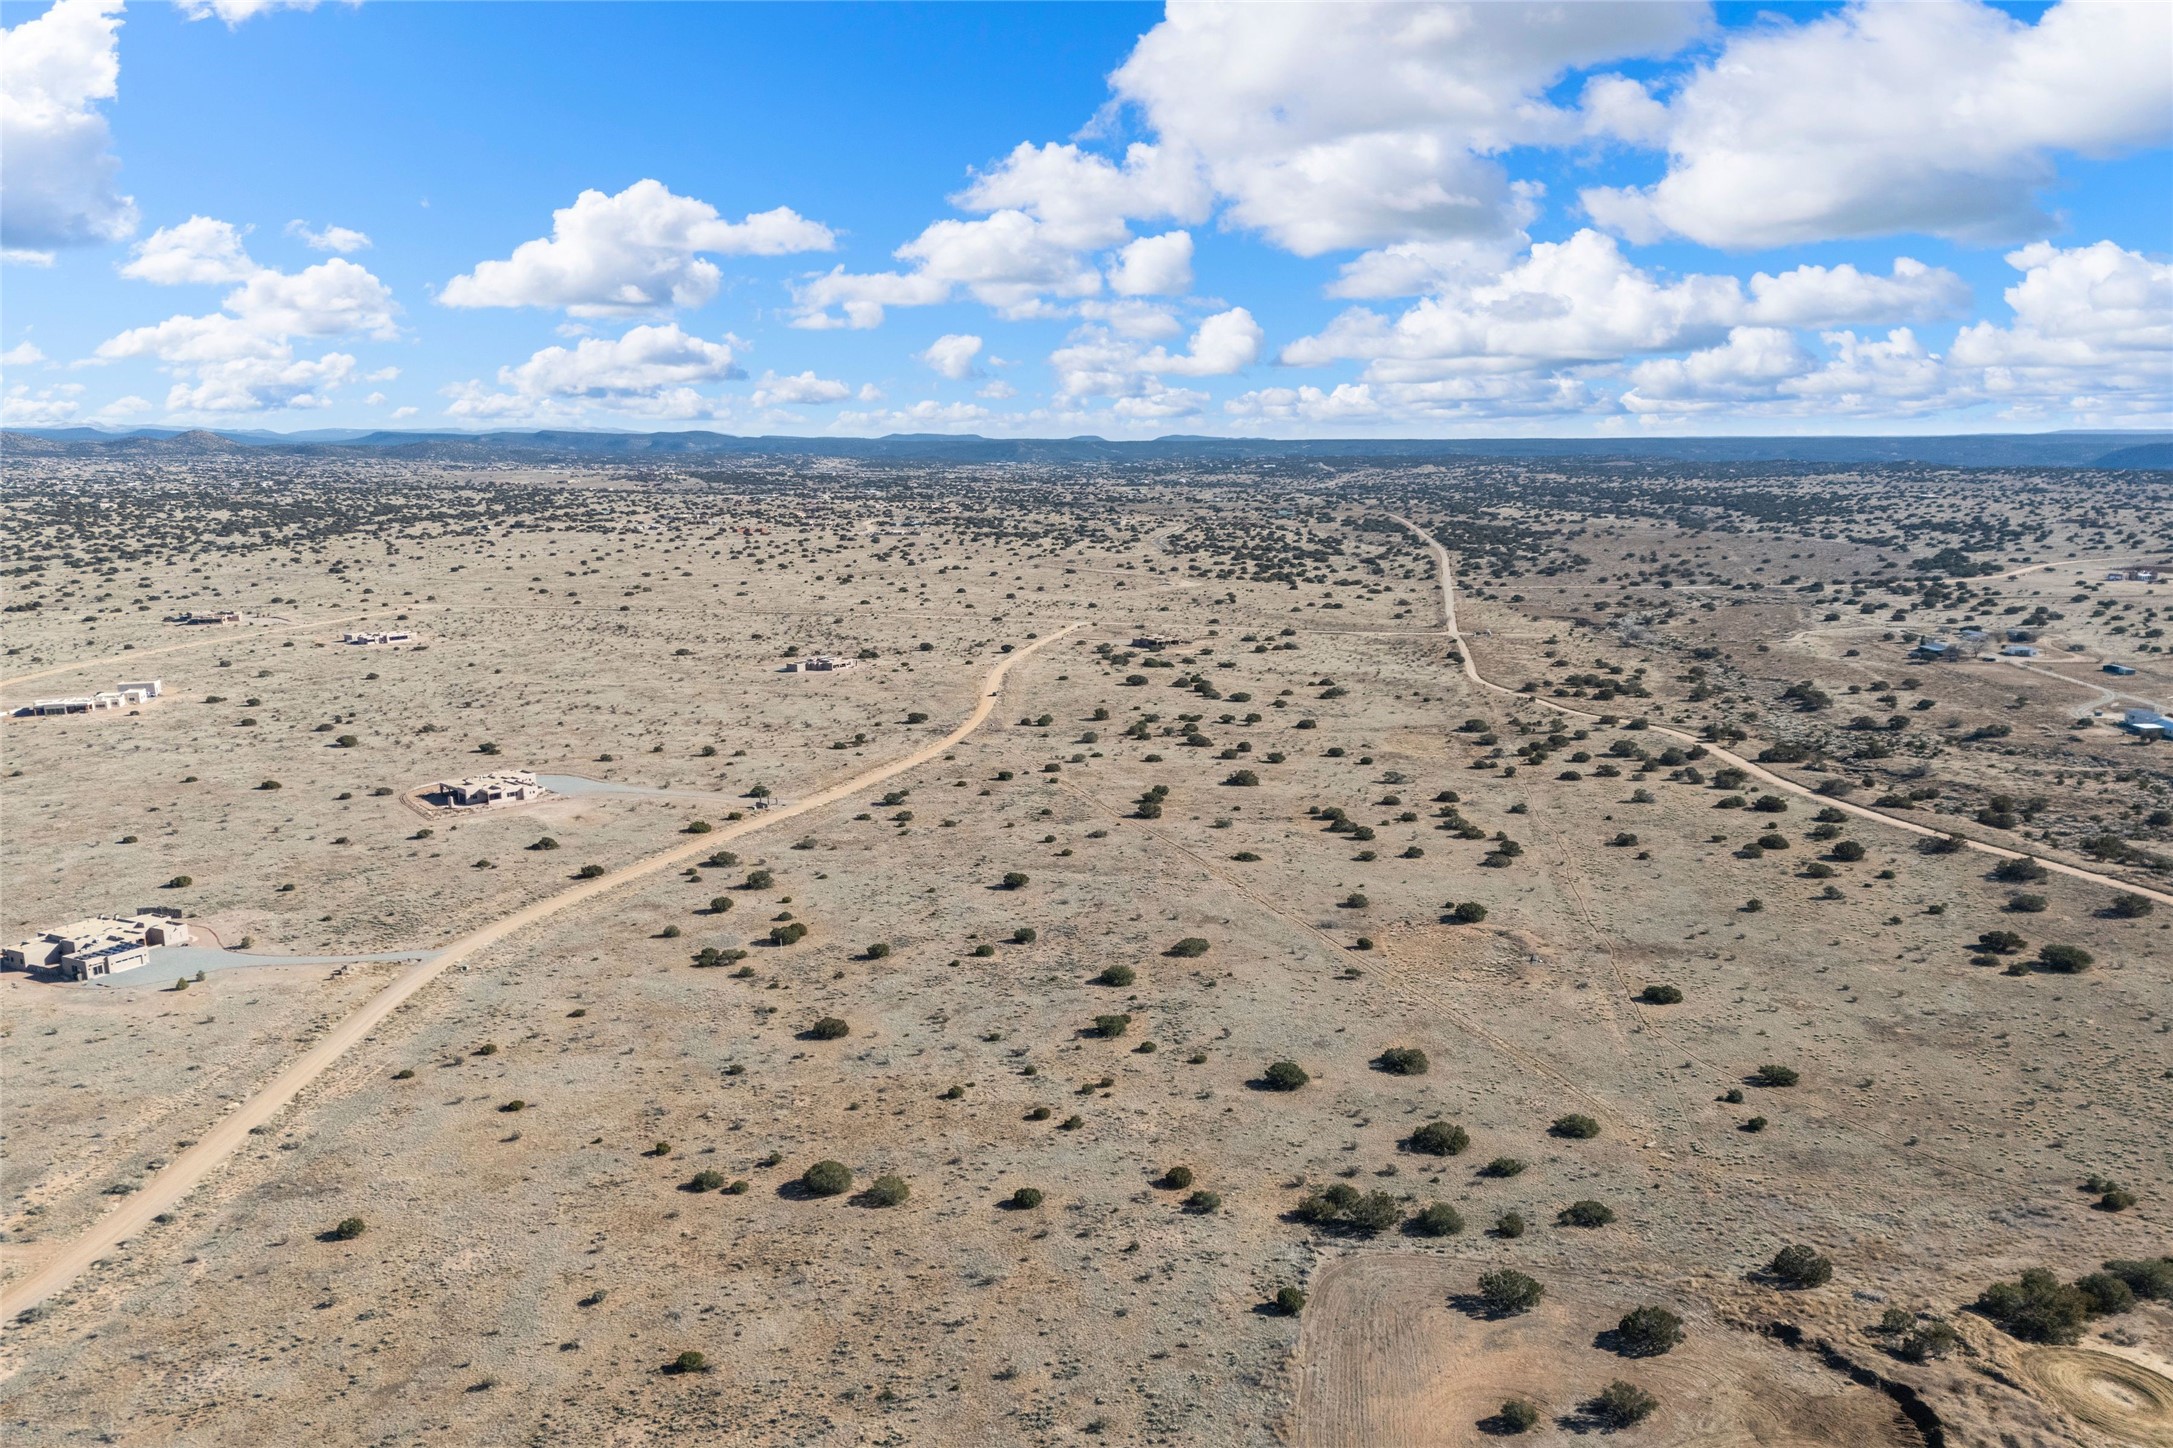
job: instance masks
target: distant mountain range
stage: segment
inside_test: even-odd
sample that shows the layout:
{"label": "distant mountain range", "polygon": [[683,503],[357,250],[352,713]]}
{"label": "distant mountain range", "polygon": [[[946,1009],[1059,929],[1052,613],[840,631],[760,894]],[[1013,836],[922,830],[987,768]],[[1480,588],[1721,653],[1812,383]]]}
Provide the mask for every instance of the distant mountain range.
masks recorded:
{"label": "distant mountain range", "polygon": [[2122,431],[1898,437],[1779,437],[1392,439],[1275,440],[1172,436],[1146,441],[1111,441],[1091,436],[1056,439],[999,439],[954,434],[895,434],[879,438],[742,437],[707,431],[637,433],[578,430],[435,432],[326,429],[285,434],[256,430],[142,428],[124,432],[80,427],[0,431],[0,455],[61,457],[238,455],[256,451],[326,457],[363,454],[428,461],[683,460],[740,457],[823,457],[905,462],[1223,462],[1278,459],[1675,461],[1720,464],[1771,462],[1817,465],[1912,464],[1939,466],[2173,470],[2173,433]]}

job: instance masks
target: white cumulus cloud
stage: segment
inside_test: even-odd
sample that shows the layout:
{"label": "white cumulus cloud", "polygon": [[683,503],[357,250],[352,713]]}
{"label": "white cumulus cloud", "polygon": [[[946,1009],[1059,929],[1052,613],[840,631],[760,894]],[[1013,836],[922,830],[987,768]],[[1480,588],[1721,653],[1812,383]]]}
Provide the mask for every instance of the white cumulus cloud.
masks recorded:
{"label": "white cumulus cloud", "polygon": [[761,377],[750,399],[757,407],[822,404],[840,401],[852,395],[852,389],[842,381],[821,378],[810,369],[797,375],[783,376],[770,372]]}
{"label": "white cumulus cloud", "polygon": [[653,417],[706,417],[717,413],[719,400],[698,390],[698,385],[742,377],[734,350],[745,345],[732,336],[714,342],[684,331],[675,323],[635,325],[618,338],[588,337],[571,347],[553,346],[534,353],[527,361],[499,369],[496,390],[477,380],[444,389],[453,400],[447,412],[463,418],[570,418],[591,409]]}
{"label": "white cumulus cloud", "polygon": [[306,222],[298,219],[289,223],[285,231],[311,249],[336,253],[344,255],[370,248],[373,244],[371,238],[359,230],[330,224],[321,230],[311,228]]}
{"label": "white cumulus cloud", "polygon": [[94,356],[100,361],[155,359],[178,378],[167,399],[168,411],[228,413],[325,406],[334,390],[357,376],[357,359],[339,351],[308,359],[295,355],[294,339],[362,336],[385,341],[397,336],[396,308],[390,290],[366,268],[337,257],[291,274],[254,264],[242,249],[239,230],[213,218],[196,217],[152,235],[122,269],[124,275],[164,284],[238,281],[215,314],[172,316],[162,322],[125,331],[100,344]]}
{"label": "white cumulus cloud", "polygon": [[1583,122],[1544,97],[1566,72],[1621,58],[1668,55],[1702,32],[1706,9],[1698,3],[1600,4],[1377,3],[1258,5],[1176,0],[1111,78],[1117,96],[1142,111],[1163,149],[1198,158],[1217,192],[1231,199],[1231,219],[1298,253],[1513,232],[1529,213],[1494,156],[1508,146],[1564,140],[1580,134]]}
{"label": "white cumulus cloud", "polygon": [[973,374],[974,360],[983,348],[983,338],[970,334],[947,334],[935,340],[920,356],[920,360],[940,375],[953,380],[964,380]]}
{"label": "white cumulus cloud", "polygon": [[1193,278],[1193,240],[1189,232],[1180,230],[1134,240],[1120,249],[1109,269],[1110,290],[1123,297],[1179,295],[1190,288]]}
{"label": "white cumulus cloud", "polygon": [[[197,20],[215,17],[223,21],[231,28],[257,15],[284,9],[308,11],[316,8],[321,0],[181,0],[180,9],[187,18]],[[358,5],[361,0],[351,0]]]}
{"label": "white cumulus cloud", "polygon": [[245,250],[242,231],[228,222],[195,214],[183,223],[159,229],[132,249],[132,258],[119,268],[121,276],[160,284],[222,284],[247,280],[260,269]]}
{"label": "white cumulus cloud", "polygon": [[1752,277],[1748,289],[1734,276],[1695,273],[1669,279],[1635,265],[1612,238],[1587,228],[1563,242],[1534,244],[1523,258],[1497,272],[1469,265],[1393,321],[1370,309],[1347,310],[1320,333],[1286,347],[1282,360],[1301,366],[1356,359],[1370,363],[1369,380],[1413,380],[1456,372],[1510,370],[1554,364],[1610,362],[1633,356],[1713,346],[1740,325],[1820,327],[1875,321],[1927,320],[1953,314],[1969,303],[1968,287],[1951,272],[1899,257],[1886,277],[1848,265],[1802,267]]}
{"label": "white cumulus cloud", "polygon": [[0,397],[0,424],[18,427],[54,427],[70,424],[80,411],[80,397],[84,390],[82,384],[61,384],[36,390],[25,384],[8,387]]}
{"label": "white cumulus cloud", "polygon": [[608,316],[701,306],[716,295],[722,272],[706,255],[776,255],[833,249],[831,230],[784,207],[750,215],[738,222],[725,221],[709,203],[675,194],[658,181],[645,179],[612,196],[595,189],[582,192],[572,205],[553,212],[552,236],[522,243],[505,260],[487,260],[447,283],[438,300],[453,307],[534,307],[563,309],[576,316]]}
{"label": "white cumulus cloud", "polygon": [[2044,234],[2054,224],[2038,201],[2059,152],[2101,156],[2166,141],[2173,119],[2173,6],[2065,0],[2031,23],[1973,0],[1924,0],[1905,4],[1856,4],[1797,23],[1763,23],[1732,32],[1717,56],[1696,70],[1668,103],[1664,129],[1642,111],[1630,129],[1646,140],[1664,130],[1667,174],[1650,188],[1589,188],[1581,198],[1594,219],[1634,240],[1678,234],[1715,247],[1760,248],[1813,240],[1915,231],[1975,241],[2013,240]]}
{"label": "white cumulus cloud", "polygon": [[1190,392],[1173,392],[1160,381],[1165,376],[1207,377],[1234,374],[1259,359],[1265,334],[1246,308],[1234,308],[1205,318],[1192,335],[1184,353],[1173,353],[1162,347],[1143,348],[1139,341],[1095,324],[1079,329],[1065,346],[1050,354],[1050,365],[1058,373],[1060,395],[1069,399],[1092,397],[1135,400],[1142,407],[1164,406],[1192,412],[1205,402],[1203,396]]}
{"label": "white cumulus cloud", "polygon": [[31,261],[50,248],[120,240],[134,232],[138,219],[134,202],[117,190],[118,159],[112,154],[110,127],[99,105],[117,94],[120,0],[57,0],[44,13],[6,30],[0,44],[0,151],[6,158],[0,173],[0,243],[19,261]]}

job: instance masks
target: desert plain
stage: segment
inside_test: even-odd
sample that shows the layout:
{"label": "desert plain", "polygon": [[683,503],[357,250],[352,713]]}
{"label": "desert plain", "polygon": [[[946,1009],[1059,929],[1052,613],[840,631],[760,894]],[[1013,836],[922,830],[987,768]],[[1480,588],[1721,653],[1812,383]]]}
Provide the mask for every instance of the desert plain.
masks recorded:
{"label": "desert plain", "polygon": [[[0,723],[7,937],[152,905],[179,910],[204,948],[90,985],[0,975],[0,1432],[28,1444],[1235,1444],[2156,1445],[2172,1444],[2173,747],[2119,727],[2173,697],[2173,580],[2108,576],[2173,565],[2164,475],[2033,470],[1354,461],[1062,466],[805,462],[734,466],[290,458],[242,449],[216,456],[10,457],[4,706],[156,676],[164,694],[140,708]],[[461,810],[431,805],[430,784],[500,770],[541,775],[547,799]],[[2002,1311],[1993,1284],[2036,1281],[2035,1311]]]}

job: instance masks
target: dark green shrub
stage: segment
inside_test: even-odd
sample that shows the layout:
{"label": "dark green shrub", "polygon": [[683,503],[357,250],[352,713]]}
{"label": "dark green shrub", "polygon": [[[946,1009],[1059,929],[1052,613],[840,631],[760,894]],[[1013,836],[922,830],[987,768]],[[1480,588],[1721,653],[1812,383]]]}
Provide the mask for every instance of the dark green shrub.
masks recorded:
{"label": "dark green shrub", "polygon": [[816,1196],[837,1196],[849,1190],[852,1183],[852,1171],[838,1161],[825,1159],[812,1165],[804,1171],[800,1179],[801,1186],[809,1193]]}
{"label": "dark green shrub", "polygon": [[2147,897],[2133,893],[2122,893],[2115,896],[2108,906],[2106,913],[2116,918],[2141,918],[2152,914],[2156,903]]}
{"label": "dark green shrub", "polygon": [[1207,953],[1211,947],[1208,940],[1197,937],[1186,937],[1173,944],[1166,953],[1171,956],[1181,958],[1197,958]]}
{"label": "dark green shrub", "polygon": [[805,938],[808,933],[808,927],[801,921],[792,921],[773,926],[767,934],[773,946],[782,947],[792,945]]}
{"label": "dark green shrub", "polygon": [[1833,1269],[1832,1262],[1808,1246],[1793,1245],[1782,1248],[1769,1263],[1767,1272],[1784,1286],[1800,1289],[1817,1287],[1831,1280]]}
{"label": "dark green shrub", "polygon": [[1880,1322],[1869,1330],[1884,1335],[1891,1335],[1906,1332],[1916,1325],[1916,1315],[1906,1309],[1898,1307],[1888,1307],[1882,1314]]}
{"label": "dark green shrub", "polygon": [[1603,1203],[1589,1199],[1580,1199],[1561,1210],[1557,1217],[1558,1224],[1589,1228],[1594,1228],[1611,1224],[1615,1219],[1615,1213]]}
{"label": "dark green shrub", "polygon": [[1791,1087],[1800,1083],[1800,1073],[1793,1068],[1774,1064],[1760,1065],[1753,1077],[1754,1083],[1760,1086],[1778,1088]]}
{"label": "dark green shrub", "polygon": [[1269,1065],[1263,1075],[1263,1081],[1268,1088],[1279,1091],[1295,1091],[1306,1085],[1310,1079],[1307,1073],[1293,1061],[1278,1061]]}
{"label": "dark green shrub", "polygon": [[1597,1138],[1601,1131],[1600,1124],[1593,1118],[1587,1115],[1572,1113],[1557,1118],[1549,1129],[1557,1137],[1578,1140]]}
{"label": "dark green shrub", "polygon": [[1497,1431],[1506,1435],[1515,1435],[1527,1432],[1539,1424],[1543,1415],[1536,1405],[1522,1399],[1511,1399],[1502,1403],[1490,1425]]}
{"label": "dark green shrub", "polygon": [[1620,1429],[1635,1425],[1657,1410],[1659,1402],[1653,1395],[1627,1382],[1617,1380],[1612,1382],[1588,1403],[1588,1410],[1594,1418],[1610,1429]]}
{"label": "dark green shrub", "polygon": [[1492,1160],[1481,1170],[1481,1174],[1490,1177],[1504,1179],[1515,1177],[1527,1169],[1528,1164],[1520,1159],[1502,1155]]}
{"label": "dark green shrub", "polygon": [[2045,1268],[2026,1269],[2015,1282],[1994,1284],[1985,1290],[1975,1307],[2014,1337],[2028,1341],[2064,1344],[2076,1343],[2091,1312],[2091,1299],[2076,1287],[2062,1284]]}
{"label": "dark green shrub", "polygon": [[1468,1132],[1459,1125],[1436,1119],[1423,1124],[1412,1133],[1407,1143],[1411,1150],[1437,1156],[1455,1156],[1468,1149],[1470,1142]]}
{"label": "dark green shrub", "polygon": [[1421,1235],[1437,1237],[1457,1234],[1463,1230],[1465,1223],[1459,1212],[1450,1204],[1434,1202],[1419,1210],[1414,1216],[1411,1223],[1412,1230]]}
{"label": "dark green shrub", "polygon": [[1639,1000],[1643,1003],[1651,1005],[1671,1005],[1680,1003],[1683,999],[1682,991],[1673,985],[1654,984],[1644,987],[1639,996]]}
{"label": "dark green shrub", "polygon": [[587,880],[600,878],[607,873],[606,868],[598,864],[588,864],[581,867],[576,873],[576,878]]}
{"label": "dark green shrub", "polygon": [[840,1018],[829,1016],[819,1018],[806,1031],[808,1038],[818,1040],[835,1040],[849,1035],[850,1029],[849,1023]]}
{"label": "dark green shrub", "polygon": [[1495,1233],[1504,1239],[1513,1239],[1521,1237],[1527,1229],[1527,1223],[1521,1215],[1515,1212],[1508,1212],[1498,1218],[1494,1228]]}
{"label": "dark green shrub", "polygon": [[1994,930],[1980,933],[1977,946],[1986,951],[1998,954],[2011,954],[2020,950],[2026,943],[2025,939],[2015,932],[2004,930]]}
{"label": "dark green shrub", "polygon": [[2014,913],[2044,913],[2049,907],[2049,902],[2044,895],[2024,892],[2012,895],[2007,902],[2006,909]]}
{"label": "dark green shrub", "polygon": [[1125,987],[1132,985],[1136,978],[1136,973],[1132,966],[1121,964],[1114,964],[1105,968],[1099,975],[1094,978],[1096,983],[1108,986]]}
{"label": "dark green shrub", "polygon": [[2077,946],[2058,944],[2049,944],[2041,947],[2038,953],[2038,962],[2044,969],[2058,973],[2075,974],[2088,970],[2095,962],[2091,953]]}
{"label": "dark green shrub", "polygon": [[909,1184],[899,1176],[886,1174],[875,1179],[862,1195],[868,1205],[876,1207],[889,1207],[901,1204],[908,1199],[910,1192]]}
{"label": "dark green shrub", "polygon": [[1858,841],[1843,839],[1834,843],[1830,852],[1833,859],[1850,863],[1859,862],[1866,857],[1866,847]]}
{"label": "dark green shrub", "polygon": [[1196,1179],[1191,1167],[1181,1165],[1171,1166],[1164,1174],[1160,1183],[1164,1188],[1172,1190],[1184,1190],[1190,1188]]}
{"label": "dark green shrub", "polygon": [[1991,871],[1991,878],[2006,883],[2037,883],[2049,878],[2049,872],[2044,865],[2035,859],[2025,856],[2003,860]]}
{"label": "dark green shrub", "polygon": [[1683,1320],[1663,1306],[1647,1305],[1634,1309],[1622,1318],[1616,1330],[1617,1351],[1627,1357],[1645,1357],[1665,1354],[1683,1341]]}
{"label": "dark green shrub", "polygon": [[1184,1209],[1189,1213],[1196,1215],[1211,1214],[1220,1209],[1221,1201],[1219,1194],[1209,1190],[1202,1189],[1191,1192],[1184,1201]]}
{"label": "dark green shrub", "polygon": [[1422,1049],[1406,1047],[1392,1047],[1382,1052],[1374,1064],[1380,1069],[1391,1074],[1417,1076],[1427,1074],[1431,1064]]}
{"label": "dark green shrub", "polygon": [[1487,907],[1480,903],[1472,901],[1458,903],[1449,913],[1457,924],[1474,924],[1483,922],[1487,917]]}
{"label": "dark green shrub", "polygon": [[1006,890],[1017,890],[1025,887],[1030,881],[1028,876],[1021,872],[1012,871],[1005,874],[1002,878],[1001,887]]}
{"label": "dark green shrub", "polygon": [[708,1368],[705,1354],[699,1351],[690,1350],[681,1352],[665,1370],[674,1374],[697,1374],[707,1372]]}
{"label": "dark green shrub", "polygon": [[705,1169],[695,1174],[686,1185],[692,1192],[701,1193],[718,1190],[726,1184],[723,1174],[713,1169]]}
{"label": "dark green shrub", "polygon": [[2131,1310],[2136,1300],[2135,1292],[2117,1275],[2101,1271],[2079,1278],[2073,1285],[2087,1300],[2091,1314],[2097,1316],[2118,1314]]}
{"label": "dark green shrub", "polygon": [[1500,1269],[1480,1275],[1477,1285],[1477,1298],[1487,1314],[1498,1317],[1522,1314],[1537,1305],[1544,1295],[1543,1286],[1533,1277],[1512,1269]]}
{"label": "dark green shrub", "polygon": [[2153,1301],[2173,1300],[2173,1257],[2162,1257],[2157,1259],[2116,1259],[2103,1262],[2103,1270],[2122,1280],[2137,1297]]}
{"label": "dark green shrub", "polygon": [[330,1235],[337,1240],[346,1241],[356,1239],[366,1231],[366,1225],[363,1219],[358,1216],[350,1216],[339,1221],[333,1228]]}
{"label": "dark green shrub", "polygon": [[887,959],[892,953],[894,948],[889,943],[879,942],[866,946],[864,950],[864,957],[871,960]]}
{"label": "dark green shrub", "polygon": [[1094,1018],[1093,1033],[1105,1039],[1112,1039],[1122,1036],[1130,1025],[1132,1018],[1129,1014],[1101,1014]]}
{"label": "dark green shrub", "polygon": [[1294,1286],[1285,1286],[1278,1289],[1275,1295],[1274,1302],[1278,1311],[1287,1316],[1295,1316],[1302,1312],[1307,1300],[1306,1294],[1300,1289]]}
{"label": "dark green shrub", "polygon": [[1948,1322],[1936,1319],[1915,1327],[1896,1343],[1894,1352],[1906,1360],[1920,1363],[1946,1358],[1961,1345],[1960,1335]]}
{"label": "dark green shrub", "polygon": [[1046,1195],[1040,1190],[1032,1187],[1020,1187],[1014,1191],[1004,1204],[1011,1210],[1032,1210],[1042,1205]]}

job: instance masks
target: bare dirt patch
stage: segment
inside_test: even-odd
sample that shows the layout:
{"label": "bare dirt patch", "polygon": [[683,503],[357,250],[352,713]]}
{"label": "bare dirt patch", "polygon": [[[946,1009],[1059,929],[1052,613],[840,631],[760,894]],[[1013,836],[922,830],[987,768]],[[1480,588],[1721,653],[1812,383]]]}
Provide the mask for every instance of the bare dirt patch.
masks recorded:
{"label": "bare dirt patch", "polygon": [[1918,1448],[1923,1439],[1884,1396],[1674,1301],[1689,1322],[1685,1343],[1661,1357],[1625,1361],[1593,1341],[1631,1307],[1655,1299],[1650,1287],[1549,1277],[1548,1296],[1528,1314],[1491,1320],[1453,1305],[1488,1265],[1479,1261],[1366,1253],[1332,1257],[1315,1276],[1291,1370],[1296,1394],[1288,1432],[1297,1448],[1462,1448],[1502,1441],[1493,1419],[1507,1399],[1523,1399],[1543,1409],[1542,1425],[1525,1441],[1554,1442],[1588,1429],[1579,1406],[1613,1379],[1628,1380],[1656,1396],[1662,1405],[1638,1431],[1648,1441],[1702,1448],[1817,1448],[1842,1442],[1861,1448]]}

